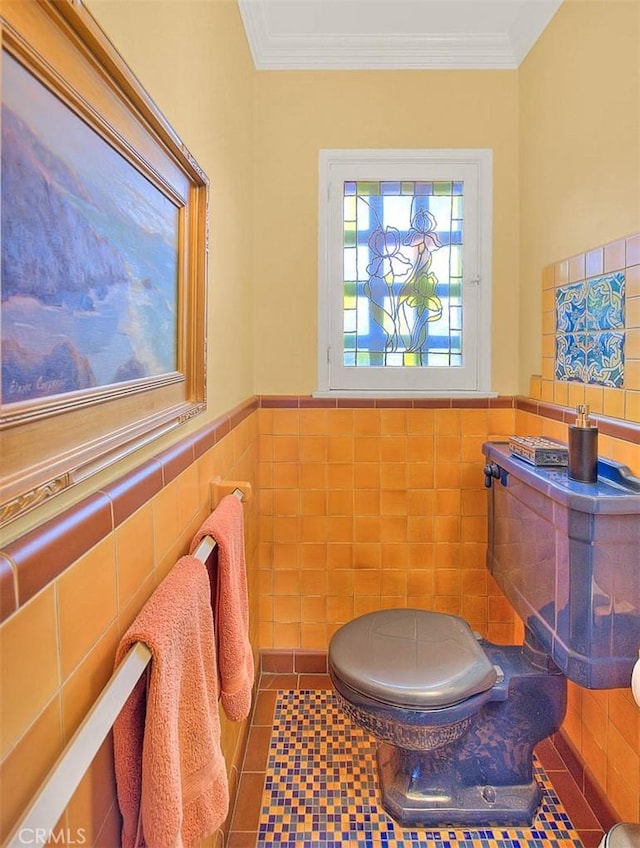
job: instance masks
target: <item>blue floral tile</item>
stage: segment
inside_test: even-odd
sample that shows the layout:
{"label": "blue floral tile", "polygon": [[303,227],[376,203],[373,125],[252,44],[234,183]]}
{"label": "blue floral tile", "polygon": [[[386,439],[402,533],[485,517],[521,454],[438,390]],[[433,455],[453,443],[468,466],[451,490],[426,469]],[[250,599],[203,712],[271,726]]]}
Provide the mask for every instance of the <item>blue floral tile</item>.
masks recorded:
{"label": "blue floral tile", "polygon": [[625,280],[624,274],[619,273],[608,275],[589,281],[587,291],[587,303],[586,307],[587,329],[600,330],[620,329],[624,328],[624,310]]}
{"label": "blue floral tile", "polygon": [[624,332],[601,332],[587,335],[587,349],[586,382],[613,387],[622,387],[624,370]]}
{"label": "blue floral tile", "polygon": [[562,381],[574,381],[621,388],[624,383],[624,339],[625,277],[623,272],[601,276],[587,281],[560,287],[555,292],[556,322],[555,379]]}
{"label": "blue floral tile", "polygon": [[568,333],[564,334],[558,333],[556,339],[555,378],[559,380],[570,381],[568,380],[586,382],[587,357],[586,338],[585,333]]}
{"label": "blue floral tile", "polygon": [[587,304],[585,283],[580,283],[557,288],[556,293],[556,328],[558,332],[570,333],[586,328],[586,314]]}

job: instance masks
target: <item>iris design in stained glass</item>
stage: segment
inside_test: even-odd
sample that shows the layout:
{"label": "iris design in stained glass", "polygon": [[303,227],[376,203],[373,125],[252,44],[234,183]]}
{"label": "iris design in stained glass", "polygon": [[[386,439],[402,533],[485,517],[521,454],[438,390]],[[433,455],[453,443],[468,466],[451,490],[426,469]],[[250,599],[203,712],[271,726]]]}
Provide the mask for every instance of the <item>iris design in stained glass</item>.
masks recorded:
{"label": "iris design in stained glass", "polygon": [[357,367],[458,366],[462,364],[462,309],[463,181],[349,181],[344,183],[344,227],[343,264],[344,276],[343,349],[344,365]]}
{"label": "iris design in stained glass", "polygon": [[625,277],[623,273],[616,273],[557,288],[556,293],[556,341],[555,376],[557,380],[574,381],[621,388],[624,380],[624,331]]}

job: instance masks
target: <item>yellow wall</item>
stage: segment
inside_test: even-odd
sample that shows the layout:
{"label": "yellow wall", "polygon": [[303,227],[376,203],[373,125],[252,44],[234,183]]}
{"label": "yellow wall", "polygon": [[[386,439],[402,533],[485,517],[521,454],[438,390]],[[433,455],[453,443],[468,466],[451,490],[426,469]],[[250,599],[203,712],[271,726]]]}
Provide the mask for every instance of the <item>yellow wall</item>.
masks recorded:
{"label": "yellow wall", "polygon": [[89,8],[210,179],[209,304],[208,361],[208,416],[218,415],[253,394],[253,334],[247,317],[252,311],[252,278],[247,253],[251,243],[252,153],[252,101],[254,72],[236,0],[216,0],[212,2],[156,0],[152,3],[90,0]]}
{"label": "yellow wall", "polygon": [[493,323],[494,355],[492,369],[493,389],[501,393],[517,392],[518,336],[513,316],[518,307],[518,196],[517,73],[508,71],[428,72],[403,71],[395,72],[368,71],[362,72],[259,72],[255,79],[255,182],[253,280],[255,303],[255,391],[259,394],[285,393],[304,394],[316,390],[318,181],[318,151],[323,148],[492,148],[494,153]]}
{"label": "yellow wall", "polygon": [[640,230],[640,4],[636,2],[566,0],[519,69],[520,135],[519,209],[520,219],[520,389],[525,392],[530,375],[540,373],[541,339],[541,274],[543,267]]}
{"label": "yellow wall", "polygon": [[[211,411],[222,411],[252,393],[306,393],[316,389],[317,193],[317,151],[324,147],[489,147],[494,149],[494,219],[493,388],[500,393],[527,392],[529,376],[540,371],[540,272],[547,264],[638,230],[640,215],[640,75],[638,53],[640,5],[636,2],[566,0],[518,71],[254,72],[235,0],[211,2],[159,0],[151,4],[90,0],[91,9],[211,178],[212,229],[210,279],[226,281],[211,287],[209,361]],[[247,261],[248,245],[253,242],[252,257]]]}

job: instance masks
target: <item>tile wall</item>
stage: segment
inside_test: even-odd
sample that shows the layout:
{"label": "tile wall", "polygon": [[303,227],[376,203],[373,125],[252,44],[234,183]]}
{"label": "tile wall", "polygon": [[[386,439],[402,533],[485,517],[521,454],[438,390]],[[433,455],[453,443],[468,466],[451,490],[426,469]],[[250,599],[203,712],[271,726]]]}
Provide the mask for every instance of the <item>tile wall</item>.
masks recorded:
{"label": "tile wall", "polygon": [[[4,841],[17,819],[112,674],[114,656],[120,638],[148,597],[179,557],[185,553],[194,534],[210,510],[210,481],[217,477],[254,484],[258,445],[258,419],[255,401],[161,455],[92,498],[7,548],[0,556],[3,569],[3,613],[18,608],[0,626],[0,648],[2,689],[0,773],[0,841]],[[65,828],[66,842],[109,848],[119,844],[120,819],[116,804],[112,746],[109,736],[74,795],[56,831]],[[257,514],[255,498],[245,506],[247,554],[253,645],[257,645]],[[236,786],[248,722],[233,724],[221,711],[222,741],[232,792]],[[222,848],[221,832],[205,844]]]}
{"label": "tile wall", "polygon": [[[509,434],[544,435],[566,441],[568,424],[575,420],[571,409],[526,398],[488,400],[485,407],[425,406],[344,401],[325,407],[311,398],[262,398],[260,411],[259,520],[260,645],[262,649],[325,650],[332,632],[355,615],[386,606],[413,605],[460,614],[490,639],[499,642],[520,641],[523,627],[485,569],[486,495],[482,471],[481,443],[493,439],[504,440]],[[640,713],[627,690],[589,691],[571,684],[569,706],[562,739],[576,762],[583,790],[595,808],[604,803],[608,817],[640,821]],[[625,463],[640,477],[640,428],[622,421],[600,418],[600,453]]]}
{"label": "tile wall", "polygon": [[336,627],[357,615],[386,606],[414,605],[462,615],[476,628],[496,641],[509,641],[513,635],[513,617],[509,606],[485,569],[486,515],[482,443],[491,438],[504,438],[513,432],[514,414],[512,399],[484,400],[484,406],[451,406],[449,400],[416,407],[409,401],[367,406],[346,400],[327,406],[310,398],[263,398],[260,413],[259,517],[260,643],[262,647],[325,649]]}
{"label": "tile wall", "polygon": [[[117,482],[0,552],[1,640],[3,707],[1,712],[0,837],[4,837],[110,675],[118,638],[187,544],[210,508],[209,483],[215,476],[252,482],[255,495],[246,512],[252,635],[255,649],[323,653],[334,629],[357,614],[389,605],[417,605],[464,615],[475,628],[497,642],[517,641],[522,627],[484,568],[486,522],[482,443],[515,432],[563,437],[574,413],[563,407],[531,398],[499,398],[481,401],[330,401],[301,397],[268,397],[256,399]],[[640,819],[640,723],[637,710],[626,691],[588,692],[572,685],[564,739],[581,766],[586,789],[608,797],[616,816]],[[110,742],[106,742],[63,817],[67,828],[84,828],[95,848],[117,844],[118,823]],[[602,418],[600,449],[640,473],[640,427]],[[223,716],[223,743],[233,788],[246,727],[227,723]],[[220,833],[209,844],[221,847]]]}

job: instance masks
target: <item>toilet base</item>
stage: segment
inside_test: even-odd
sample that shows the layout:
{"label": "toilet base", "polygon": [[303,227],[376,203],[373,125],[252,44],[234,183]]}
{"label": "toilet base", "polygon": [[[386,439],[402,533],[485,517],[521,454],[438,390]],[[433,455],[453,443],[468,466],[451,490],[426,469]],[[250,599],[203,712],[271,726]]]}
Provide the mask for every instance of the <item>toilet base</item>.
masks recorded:
{"label": "toilet base", "polygon": [[529,783],[510,785],[465,785],[448,779],[442,780],[442,775],[424,774],[421,769],[424,759],[411,752],[383,743],[377,749],[378,774],[380,785],[380,796],[383,808],[402,827],[430,828],[462,825],[467,826],[530,826],[542,797],[542,789],[534,779]]}
{"label": "toilet base", "polygon": [[535,643],[530,639],[525,646],[499,646],[480,640],[491,662],[503,671],[503,679],[488,692],[474,697],[484,699],[462,733],[438,746],[413,744],[420,741],[418,732],[422,723],[429,732],[447,727],[472,700],[442,710],[424,711],[393,708],[368,701],[345,685],[335,673],[331,675],[339,697],[348,701],[348,713],[378,740],[378,775],[381,800],[384,810],[403,827],[445,827],[450,825],[483,826],[532,826],[543,792],[534,778],[534,747],[560,728],[566,710],[566,678],[547,659],[546,655],[537,653]]}

